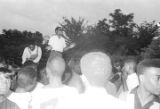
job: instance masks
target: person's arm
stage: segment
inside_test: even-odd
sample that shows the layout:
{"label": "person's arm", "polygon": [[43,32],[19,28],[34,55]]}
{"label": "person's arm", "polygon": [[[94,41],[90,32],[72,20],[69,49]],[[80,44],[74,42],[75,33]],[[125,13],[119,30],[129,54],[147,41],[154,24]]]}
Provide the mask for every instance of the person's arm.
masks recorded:
{"label": "person's arm", "polygon": [[70,44],[69,46],[65,46],[64,51],[66,51],[76,46],[76,44],[74,43]]}
{"label": "person's arm", "polygon": [[48,46],[45,48],[48,50],[52,50],[53,42],[54,39],[53,38],[54,36],[50,38],[48,42]]}
{"label": "person's arm", "polygon": [[24,50],[23,54],[22,55],[22,64],[23,64],[27,61],[28,55],[28,49],[27,46]]}
{"label": "person's arm", "polygon": [[38,63],[40,60],[42,56],[42,52],[41,47],[39,47],[37,46],[38,51],[37,54],[38,52],[36,59],[33,60],[34,63]]}

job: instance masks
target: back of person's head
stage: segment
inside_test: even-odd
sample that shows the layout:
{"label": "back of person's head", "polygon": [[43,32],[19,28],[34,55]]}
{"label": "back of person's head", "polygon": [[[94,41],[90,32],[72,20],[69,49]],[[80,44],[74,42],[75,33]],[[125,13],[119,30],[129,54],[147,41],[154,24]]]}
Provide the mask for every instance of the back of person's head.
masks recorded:
{"label": "back of person's head", "polygon": [[28,92],[32,91],[35,87],[37,82],[37,73],[34,68],[33,68],[29,66],[26,66],[22,68],[18,71],[17,83],[17,87],[23,89],[27,92]]}
{"label": "back of person's head", "polygon": [[129,57],[124,60],[123,69],[122,68],[123,72],[129,73],[128,74],[136,72],[137,62],[137,58],[135,57]]}
{"label": "back of person's head", "polygon": [[62,77],[63,74],[65,70],[65,62],[63,58],[58,56],[56,57],[51,58],[53,59],[48,60],[48,62],[46,68],[47,74],[49,78],[50,76],[53,77]]}
{"label": "back of person's head", "polygon": [[46,63],[44,62],[45,63],[40,63],[38,66],[38,82],[40,82],[45,85],[47,85],[49,83],[46,71]]}
{"label": "back of person's head", "polygon": [[76,58],[71,58],[68,64],[68,65],[72,71],[73,72],[78,74],[81,75],[80,62],[80,60]]}
{"label": "back of person's head", "polygon": [[29,66],[33,68],[33,70],[34,68],[36,72],[37,70],[37,65],[32,61],[26,61],[23,66],[24,67],[29,67]]}
{"label": "back of person's head", "polygon": [[112,71],[112,66],[110,57],[106,54],[102,52],[96,51],[95,52],[91,52],[86,54],[83,56],[82,57],[80,61],[80,65],[82,74],[86,77],[90,84],[96,86],[104,86],[109,79],[111,75]]}
{"label": "back of person's head", "polygon": [[146,71],[147,69],[152,68],[160,68],[160,59],[146,59],[142,60],[142,61],[138,63],[137,68],[137,74],[139,75],[143,75]]}

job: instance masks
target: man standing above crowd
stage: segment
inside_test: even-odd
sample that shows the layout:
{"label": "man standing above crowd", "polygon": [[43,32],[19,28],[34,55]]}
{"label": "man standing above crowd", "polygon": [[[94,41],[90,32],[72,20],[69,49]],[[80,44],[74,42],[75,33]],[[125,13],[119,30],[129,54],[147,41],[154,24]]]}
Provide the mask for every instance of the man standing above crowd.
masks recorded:
{"label": "man standing above crowd", "polygon": [[67,46],[66,41],[67,40],[64,40],[69,38],[65,38],[67,37],[63,35],[63,31],[61,27],[57,27],[55,30],[56,35],[52,36],[49,40],[47,48],[47,49],[52,51],[51,52],[49,59],[51,59],[51,55],[53,57],[58,56],[62,57],[62,52],[67,50],[75,46],[74,44],[73,44],[69,46]]}

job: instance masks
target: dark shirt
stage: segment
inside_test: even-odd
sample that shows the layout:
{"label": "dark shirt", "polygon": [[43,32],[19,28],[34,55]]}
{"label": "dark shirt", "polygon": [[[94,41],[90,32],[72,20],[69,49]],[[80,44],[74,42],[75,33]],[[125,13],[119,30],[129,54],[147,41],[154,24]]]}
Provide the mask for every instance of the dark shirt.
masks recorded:
{"label": "dark shirt", "polygon": [[137,92],[138,87],[137,87],[130,92],[135,95],[134,100],[134,109],[150,109],[150,108],[154,103],[155,102],[160,103],[160,101],[159,97],[155,96],[154,99],[149,102],[143,106],[142,106],[139,98]]}

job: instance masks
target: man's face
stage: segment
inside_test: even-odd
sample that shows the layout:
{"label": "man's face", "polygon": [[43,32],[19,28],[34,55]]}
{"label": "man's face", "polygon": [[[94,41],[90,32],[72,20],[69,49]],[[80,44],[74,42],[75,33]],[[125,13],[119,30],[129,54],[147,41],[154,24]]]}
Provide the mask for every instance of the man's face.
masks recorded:
{"label": "man's face", "polygon": [[63,33],[62,29],[58,29],[56,32],[56,33],[58,36],[62,36],[63,34]]}
{"label": "man's face", "polygon": [[141,79],[141,82],[145,89],[150,93],[156,95],[160,95],[160,68],[150,67],[151,68],[146,68],[144,71],[146,72],[142,75],[141,75],[143,79]]}
{"label": "man's face", "polygon": [[0,73],[0,95],[6,95],[8,93],[10,86],[10,78],[7,73],[5,74],[1,72]]}
{"label": "man's face", "polygon": [[31,44],[30,46],[29,44],[29,48],[33,51],[35,49],[35,45]]}

